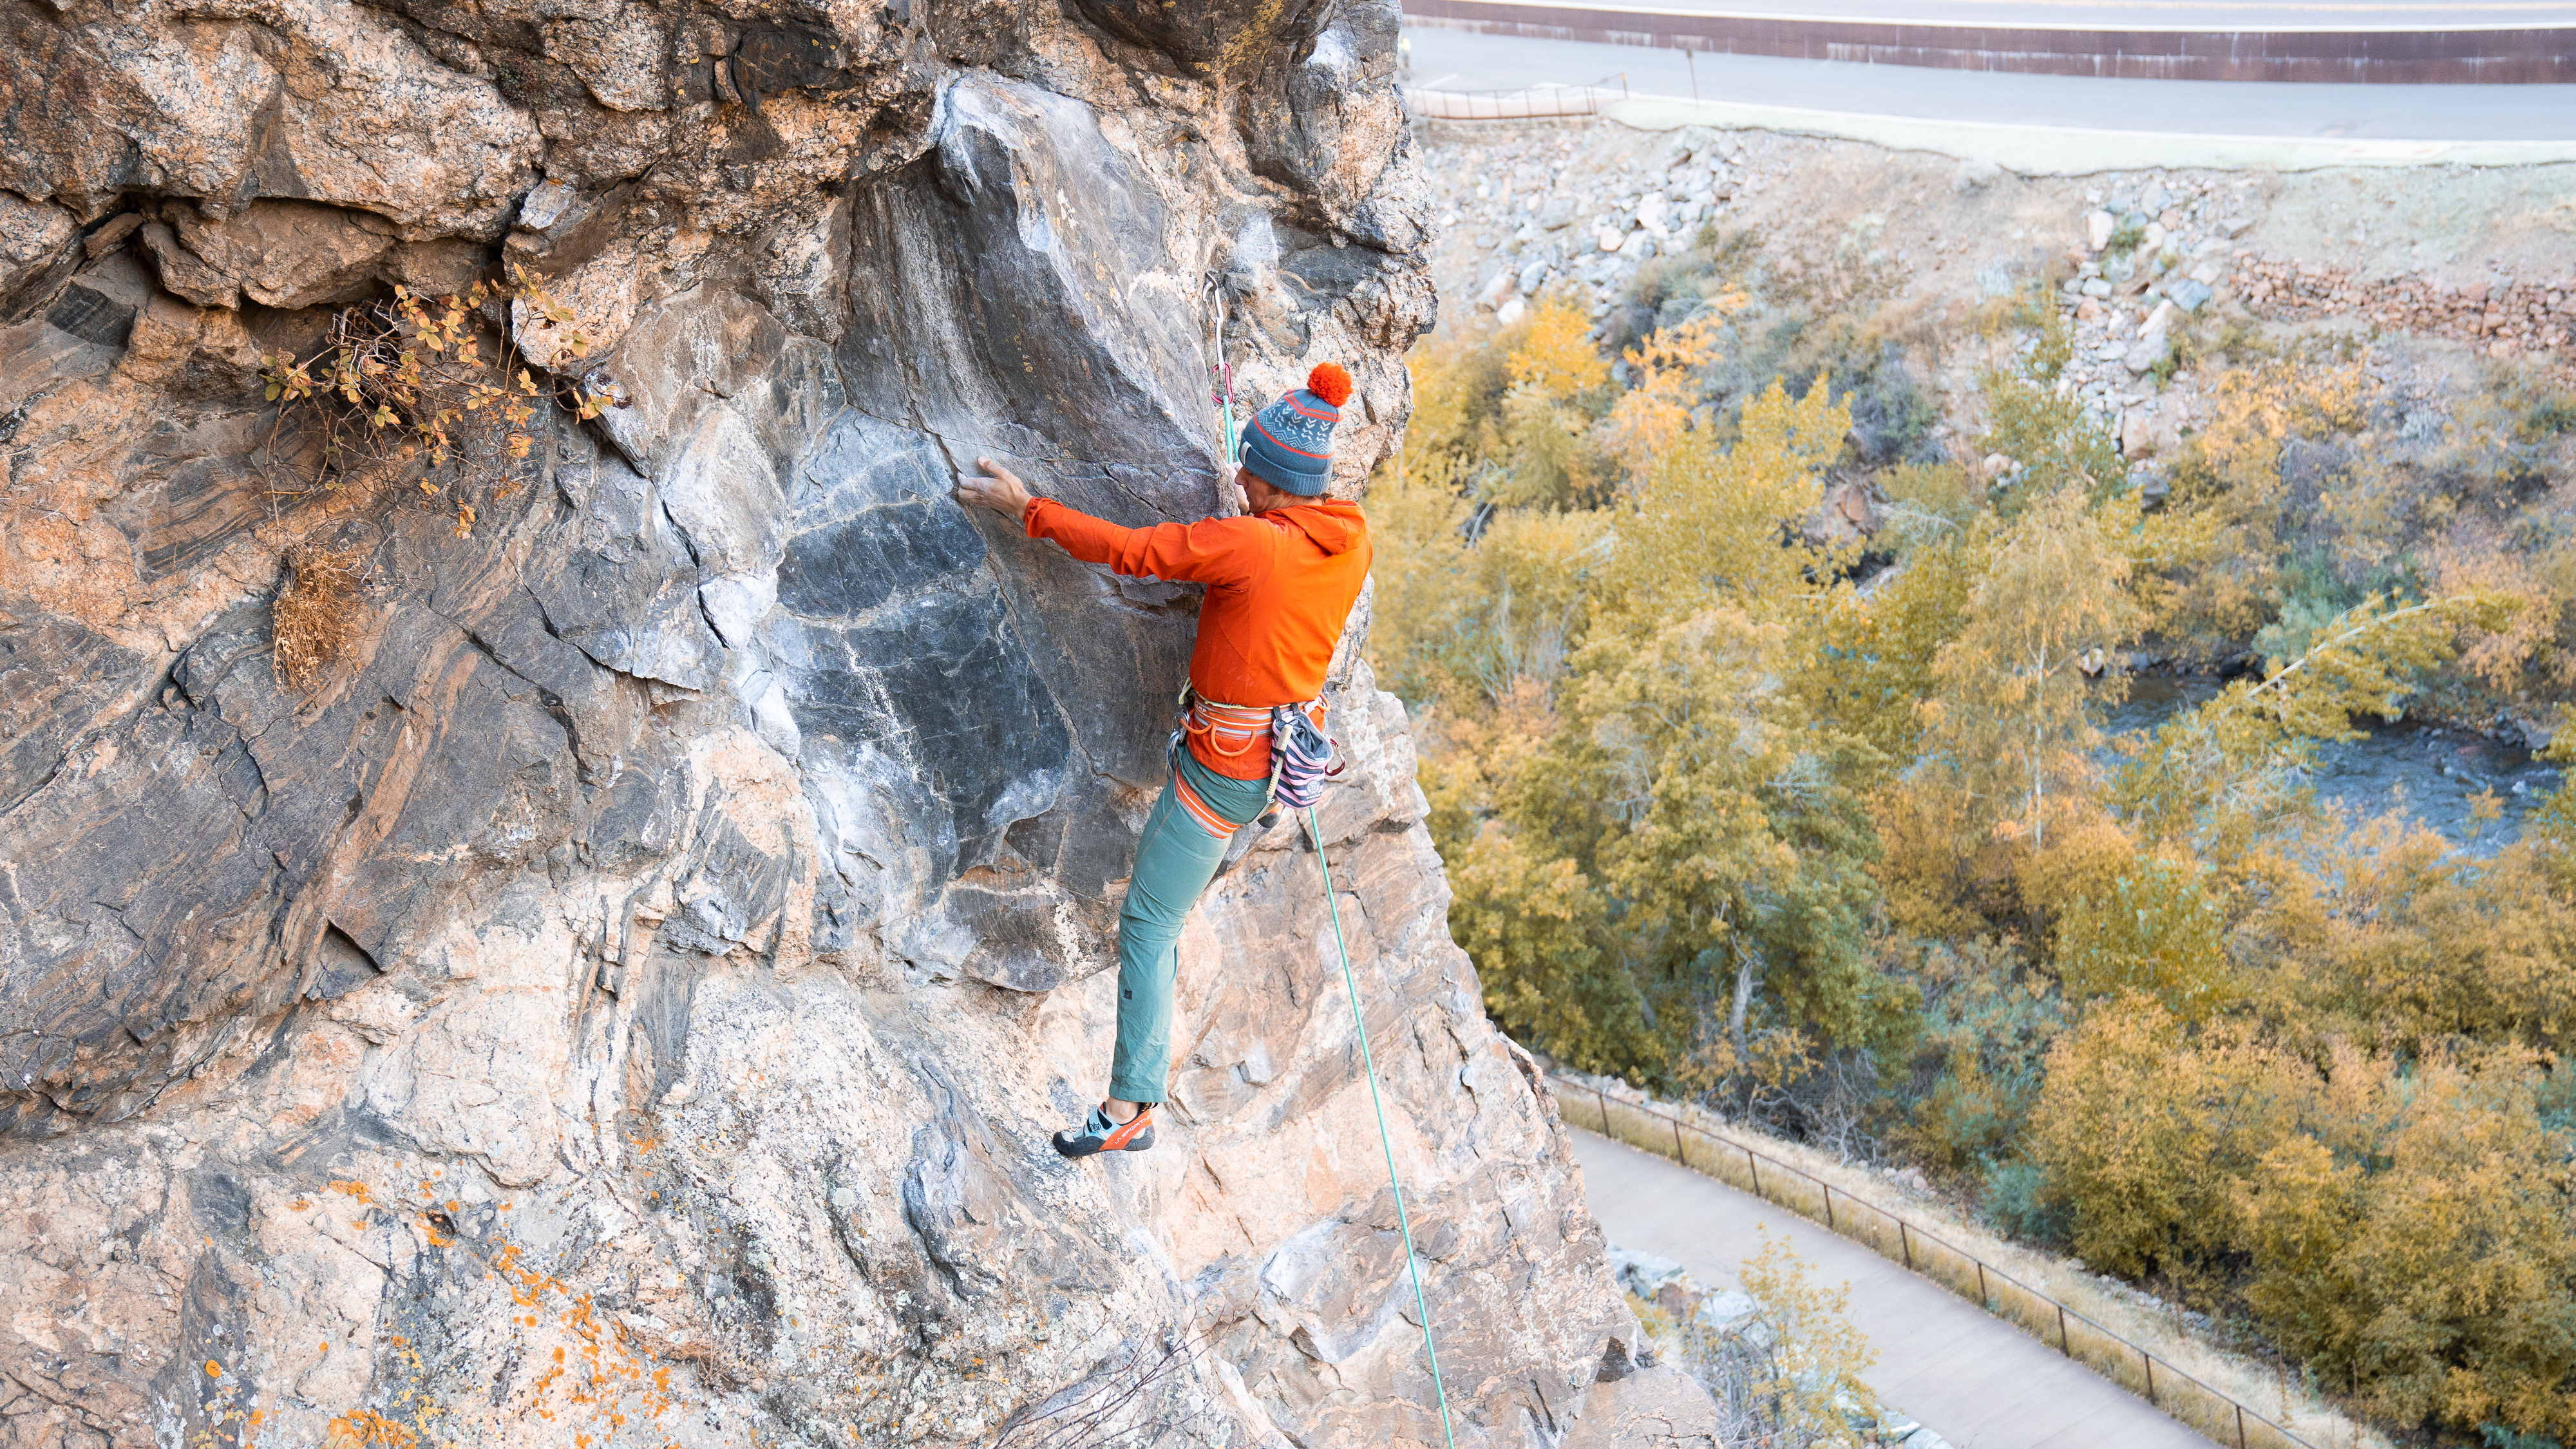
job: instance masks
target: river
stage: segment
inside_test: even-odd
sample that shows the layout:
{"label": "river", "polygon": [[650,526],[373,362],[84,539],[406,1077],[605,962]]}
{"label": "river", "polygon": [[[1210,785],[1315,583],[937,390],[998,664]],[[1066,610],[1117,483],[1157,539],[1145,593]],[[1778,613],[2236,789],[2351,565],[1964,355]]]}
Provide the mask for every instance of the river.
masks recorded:
{"label": "river", "polygon": [[[2366,715],[2355,723],[2371,731],[2363,740],[2318,744],[2310,779],[2321,801],[2367,817],[2398,807],[2473,855],[2489,854],[2520,834],[2524,817],[2559,787],[2560,769],[2482,735],[2447,726],[2404,720],[2391,724]],[[2104,728],[2113,735],[2154,727],[2218,694],[2223,682],[2206,677],[2147,674],[2131,678],[2128,702],[2107,712]],[[2501,799],[2502,819],[2482,826],[2474,818],[2470,797],[2491,790]]]}

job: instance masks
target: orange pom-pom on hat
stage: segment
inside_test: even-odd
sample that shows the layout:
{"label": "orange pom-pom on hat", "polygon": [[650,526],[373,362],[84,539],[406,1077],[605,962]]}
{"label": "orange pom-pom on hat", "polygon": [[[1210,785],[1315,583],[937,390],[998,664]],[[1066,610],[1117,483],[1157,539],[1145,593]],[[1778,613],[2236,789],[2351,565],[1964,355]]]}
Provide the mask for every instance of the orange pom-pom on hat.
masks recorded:
{"label": "orange pom-pom on hat", "polygon": [[1335,425],[1340,421],[1340,407],[1351,396],[1351,378],[1341,366],[1325,361],[1310,371],[1306,387],[1279,398],[1247,419],[1240,434],[1239,455],[1242,465],[1266,482],[1289,493],[1309,497],[1322,495],[1328,487]]}
{"label": "orange pom-pom on hat", "polygon": [[1319,364],[1311,371],[1307,383],[1307,390],[1335,408],[1339,408],[1348,400],[1352,387],[1352,379],[1339,364],[1327,361]]}

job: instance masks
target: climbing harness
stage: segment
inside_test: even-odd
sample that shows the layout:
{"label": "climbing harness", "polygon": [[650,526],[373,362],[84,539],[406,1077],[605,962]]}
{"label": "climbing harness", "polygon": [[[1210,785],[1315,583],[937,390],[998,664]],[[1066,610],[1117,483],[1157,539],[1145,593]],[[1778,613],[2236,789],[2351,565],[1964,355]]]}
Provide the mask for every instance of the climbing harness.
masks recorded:
{"label": "climbing harness", "polygon": [[1329,864],[1312,800],[1301,805],[1323,876],[1324,892],[1354,1016],[1354,1026],[1359,1039],[1397,1211],[1410,1277],[1448,1449],[1455,1449],[1455,1440],[1433,1338],[1408,1218],[1376,1076],[1355,974],[1340,924]]}
{"label": "climbing harness", "polygon": [[1184,686],[1176,700],[1176,722],[1167,742],[1167,753],[1176,754],[1188,740],[1203,741],[1209,754],[1228,760],[1246,755],[1265,734],[1270,742],[1269,800],[1258,822],[1265,830],[1276,824],[1282,807],[1294,811],[1317,803],[1324,781],[1341,773],[1344,766],[1335,758],[1337,742],[1324,734],[1316,718],[1326,708],[1320,699],[1268,707],[1228,705],[1198,697],[1193,687]]}
{"label": "climbing harness", "polygon": [[1209,751],[1220,758],[1233,759],[1248,753],[1263,736],[1273,733],[1272,712],[1268,707],[1228,705],[1198,697],[1193,687],[1183,686],[1177,701],[1177,722],[1169,743],[1176,749],[1188,738],[1203,739]]}

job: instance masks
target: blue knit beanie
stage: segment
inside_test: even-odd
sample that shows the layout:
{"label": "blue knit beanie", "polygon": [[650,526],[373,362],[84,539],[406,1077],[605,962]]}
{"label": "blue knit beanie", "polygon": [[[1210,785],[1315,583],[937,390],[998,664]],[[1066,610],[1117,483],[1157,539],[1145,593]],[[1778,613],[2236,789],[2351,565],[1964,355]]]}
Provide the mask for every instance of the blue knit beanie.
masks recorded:
{"label": "blue knit beanie", "polygon": [[1310,374],[1307,387],[1293,391],[1253,415],[1240,434],[1241,461],[1258,477],[1287,493],[1308,497],[1323,495],[1329,481],[1333,429],[1340,417],[1340,405],[1349,398],[1350,380],[1342,368],[1329,362],[1318,365]]}

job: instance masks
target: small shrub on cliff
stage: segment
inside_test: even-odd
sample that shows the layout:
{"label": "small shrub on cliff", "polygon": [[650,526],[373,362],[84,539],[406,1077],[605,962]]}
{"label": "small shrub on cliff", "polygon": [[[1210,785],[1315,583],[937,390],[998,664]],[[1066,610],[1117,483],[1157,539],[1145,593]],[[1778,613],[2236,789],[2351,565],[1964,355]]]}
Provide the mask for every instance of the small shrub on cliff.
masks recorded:
{"label": "small shrub on cliff", "polygon": [[361,557],[357,550],[331,551],[307,544],[289,550],[284,560],[289,578],[272,602],[272,664],[277,676],[288,688],[300,691],[313,687],[331,665],[339,661],[362,627],[359,568]]}
{"label": "small shrub on cliff", "polygon": [[[280,405],[280,431],[299,422],[318,431],[324,487],[338,487],[347,474],[379,464],[425,458],[430,467],[443,466],[458,452],[458,431],[470,414],[487,413],[507,428],[500,445],[512,458],[526,458],[533,441],[524,430],[540,401],[550,400],[586,422],[614,402],[581,382],[558,379],[551,373],[588,354],[591,343],[572,310],[557,301],[522,269],[513,284],[478,282],[464,294],[431,298],[397,285],[390,300],[341,309],[328,322],[324,340],[311,355],[264,354],[260,362],[267,401]],[[546,347],[546,355],[513,357],[517,349],[503,340],[486,359],[480,313],[487,302],[522,308]],[[457,522],[460,535],[471,532],[474,511],[460,502]],[[540,384],[528,365],[550,373]],[[435,495],[437,486],[423,481],[423,492]]]}

